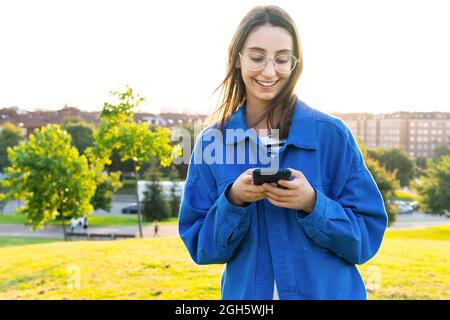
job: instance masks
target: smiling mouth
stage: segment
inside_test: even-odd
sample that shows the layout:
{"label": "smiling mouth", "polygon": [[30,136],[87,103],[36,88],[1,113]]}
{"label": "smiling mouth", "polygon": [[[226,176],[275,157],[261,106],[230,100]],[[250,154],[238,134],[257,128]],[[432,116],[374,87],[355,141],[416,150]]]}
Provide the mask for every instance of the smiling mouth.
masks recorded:
{"label": "smiling mouth", "polygon": [[267,82],[269,81],[262,81],[255,79],[256,82],[260,85],[266,88],[270,88],[275,86],[279,81],[280,80],[273,81]]}

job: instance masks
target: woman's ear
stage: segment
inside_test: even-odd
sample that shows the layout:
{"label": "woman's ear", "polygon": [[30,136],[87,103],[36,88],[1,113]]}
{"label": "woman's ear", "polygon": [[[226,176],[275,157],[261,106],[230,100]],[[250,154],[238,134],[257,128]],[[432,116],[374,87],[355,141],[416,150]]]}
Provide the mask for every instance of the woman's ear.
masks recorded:
{"label": "woman's ear", "polygon": [[239,69],[241,68],[241,65],[239,57],[236,61],[235,67]]}

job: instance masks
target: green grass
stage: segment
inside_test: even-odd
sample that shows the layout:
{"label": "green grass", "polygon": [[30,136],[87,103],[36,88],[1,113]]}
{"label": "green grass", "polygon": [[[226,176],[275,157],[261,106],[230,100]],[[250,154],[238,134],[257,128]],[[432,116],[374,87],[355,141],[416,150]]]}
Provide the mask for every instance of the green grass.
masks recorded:
{"label": "green grass", "polygon": [[425,240],[450,241],[450,225],[445,225],[443,226],[438,226],[426,228],[410,229],[398,230],[400,229],[394,230],[390,230],[386,234],[385,239],[393,239],[416,240]]}
{"label": "green grass", "polygon": [[[142,240],[137,239],[105,242],[59,242],[0,248],[0,299],[220,299],[220,278],[224,265],[197,266],[193,263],[180,239],[176,238],[153,238]],[[382,246],[375,258],[359,268],[367,286],[370,299],[450,299],[450,225],[437,227],[411,230],[388,230]]]}
{"label": "green grass", "polygon": [[0,224],[25,224],[26,220],[26,216],[21,214],[7,214],[9,215],[4,215],[0,216]]}
{"label": "green grass", "polygon": [[426,228],[401,230],[389,230],[379,252],[374,258],[364,265],[359,267],[363,278],[373,283],[372,290],[368,290],[369,299],[450,299],[450,225]]}
{"label": "green grass", "polygon": [[[137,225],[137,215],[127,215],[119,216],[113,215],[115,216],[89,216],[89,227],[98,227],[121,226],[130,226]],[[25,224],[26,220],[26,215],[12,214],[14,215],[6,215],[0,216],[0,224]],[[170,218],[159,223],[161,224],[174,224],[177,222],[177,218]],[[50,225],[61,225],[61,221],[53,221]],[[154,222],[149,222],[143,221],[143,225],[148,226]],[[66,221],[67,225],[69,225],[69,221]]]}
{"label": "green grass", "polygon": [[33,238],[25,237],[18,237],[0,236],[0,248],[5,247],[12,247],[25,245],[43,243],[47,243],[52,242],[61,241],[60,239],[46,238],[41,238],[37,237]]}

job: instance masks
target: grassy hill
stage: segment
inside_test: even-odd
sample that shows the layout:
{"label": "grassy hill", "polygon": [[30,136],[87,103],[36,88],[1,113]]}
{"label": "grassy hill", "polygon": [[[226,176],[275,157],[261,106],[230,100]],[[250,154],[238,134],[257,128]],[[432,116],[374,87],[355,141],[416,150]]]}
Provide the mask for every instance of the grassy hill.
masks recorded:
{"label": "grassy hill", "polygon": [[[0,299],[220,299],[220,278],[223,265],[198,266],[193,263],[179,238],[164,238],[100,242],[56,242],[37,244],[26,244],[27,240],[17,240],[13,241],[8,238],[0,238],[0,281]],[[450,226],[408,230],[389,230],[381,248],[376,257],[359,268],[367,285],[370,299],[450,299]]]}

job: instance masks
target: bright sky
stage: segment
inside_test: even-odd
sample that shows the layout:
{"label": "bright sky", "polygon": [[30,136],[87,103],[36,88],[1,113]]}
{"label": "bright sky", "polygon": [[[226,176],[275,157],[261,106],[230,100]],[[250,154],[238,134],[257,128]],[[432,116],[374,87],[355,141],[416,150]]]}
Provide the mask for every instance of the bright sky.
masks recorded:
{"label": "bright sky", "polygon": [[299,97],[312,106],[327,112],[390,112],[398,110],[411,111],[450,111],[450,3],[445,0],[380,0],[374,1],[342,0],[336,1],[314,0],[259,1],[247,0],[194,1],[80,0],[73,1],[51,0],[28,1],[20,0],[1,0],[0,5],[0,107],[18,106],[29,111],[36,108],[59,109],[66,104],[88,110],[100,110],[110,90],[127,83],[148,99],[142,111],[159,113],[162,108],[171,108],[176,111],[207,113],[218,100],[209,96],[224,77],[227,48],[239,22],[253,6],[261,4],[276,4],[287,10],[297,23],[304,53],[304,70],[297,87]]}

